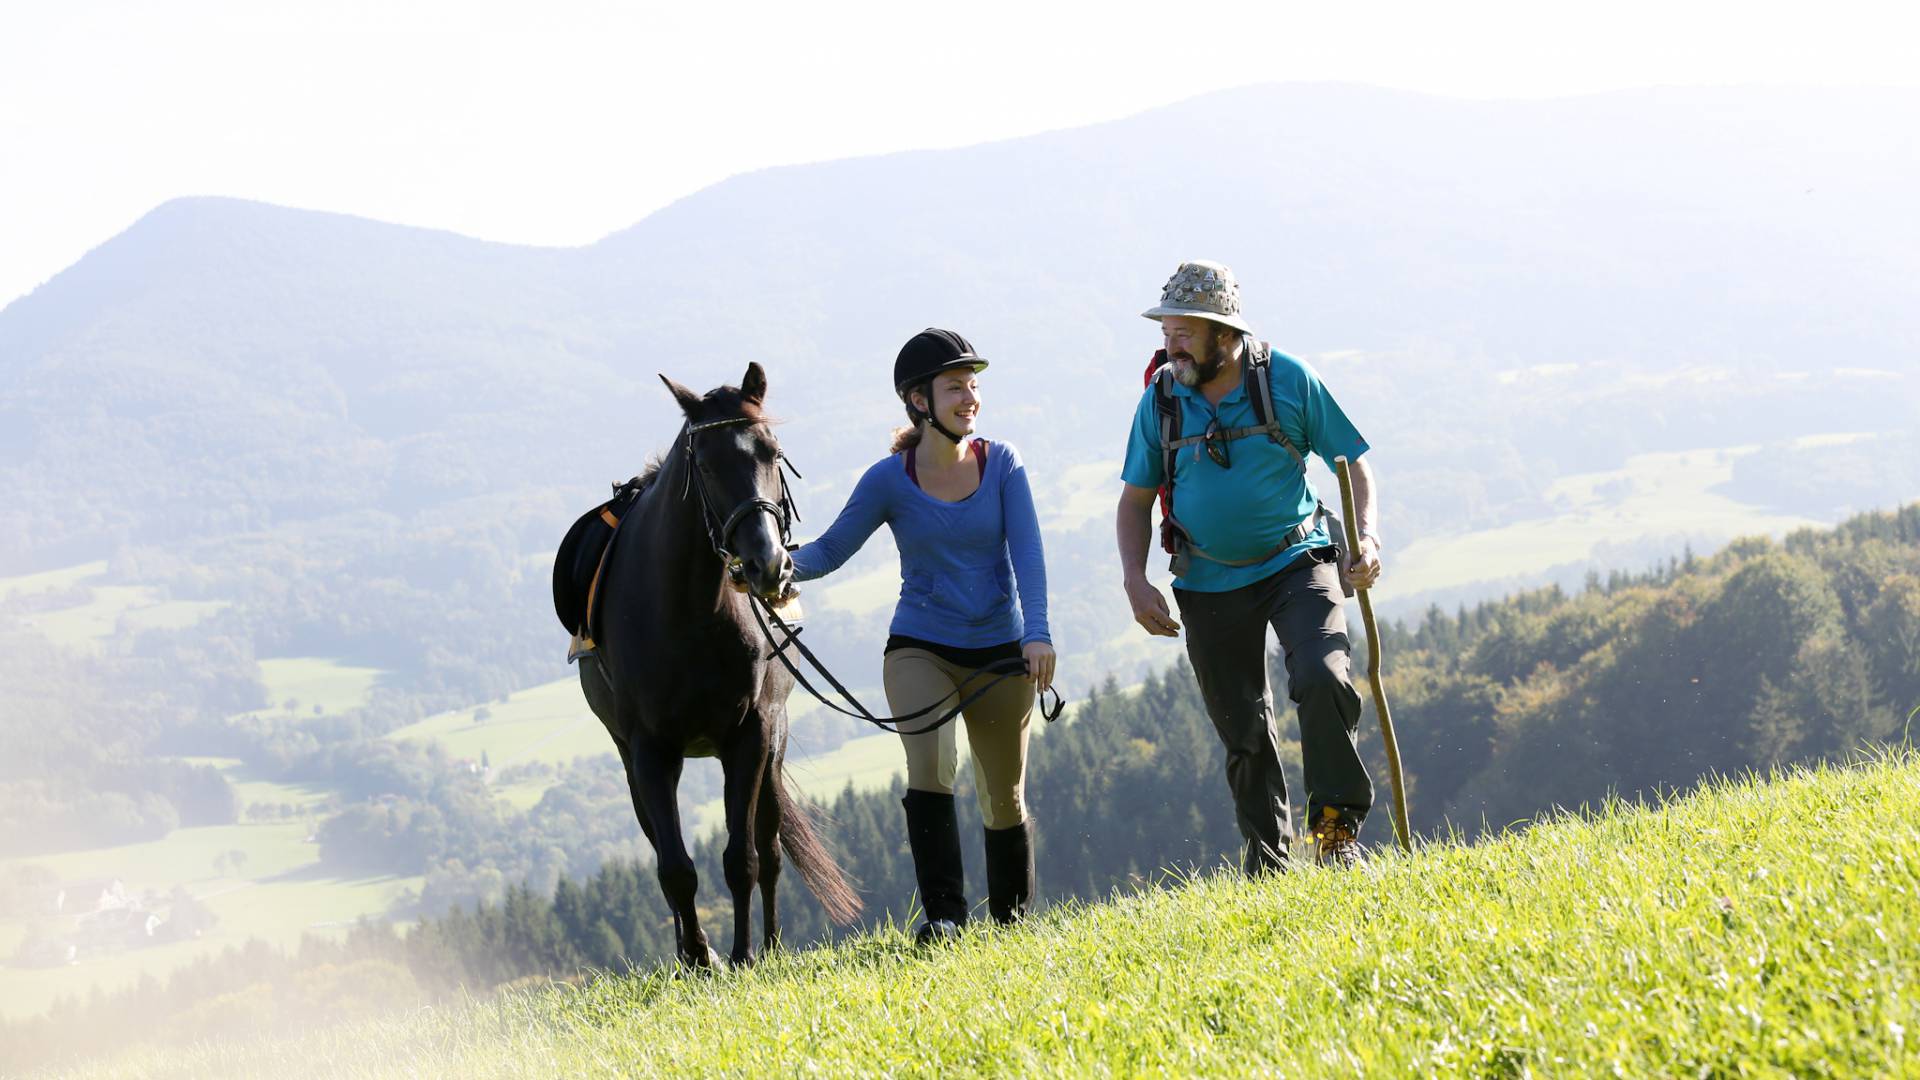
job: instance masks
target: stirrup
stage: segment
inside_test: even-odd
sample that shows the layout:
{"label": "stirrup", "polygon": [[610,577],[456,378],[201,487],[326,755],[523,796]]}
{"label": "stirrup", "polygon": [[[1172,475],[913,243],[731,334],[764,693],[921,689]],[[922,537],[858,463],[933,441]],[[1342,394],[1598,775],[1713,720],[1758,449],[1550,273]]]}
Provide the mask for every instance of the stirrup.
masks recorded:
{"label": "stirrup", "polygon": [[566,657],[567,663],[571,664],[583,657],[595,656],[596,644],[577,630],[572,636]]}

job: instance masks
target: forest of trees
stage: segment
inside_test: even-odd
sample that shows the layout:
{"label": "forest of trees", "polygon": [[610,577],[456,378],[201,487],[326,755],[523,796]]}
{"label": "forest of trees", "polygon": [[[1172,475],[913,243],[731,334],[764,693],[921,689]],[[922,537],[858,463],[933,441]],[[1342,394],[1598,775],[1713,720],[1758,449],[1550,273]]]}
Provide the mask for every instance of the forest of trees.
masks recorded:
{"label": "forest of trees", "polygon": [[163,760],[173,739],[203,715],[222,715],[264,704],[262,690],[254,677],[250,653],[226,641],[152,633],[142,635],[123,649],[95,657],[62,649],[23,626],[0,617],[0,685],[7,687],[6,707],[0,715],[0,823],[0,858],[160,838],[181,825],[227,824],[236,820],[240,809],[228,782],[215,769]]}
{"label": "forest of trees", "polygon": [[[1471,834],[1617,794],[1634,799],[1688,786],[1706,776],[1846,755],[1877,743],[1901,742],[1920,703],[1920,505],[1856,518],[1835,529],[1740,541],[1709,557],[1686,556],[1644,573],[1593,580],[1579,593],[1549,589],[1381,630],[1417,829],[1429,836],[1452,824]],[[500,900],[425,918],[402,935],[386,924],[360,927],[339,940],[310,939],[291,955],[256,944],[199,962],[172,977],[0,1027],[10,1060],[39,1061],[97,1048],[100,1031],[130,1038],[191,1039],[239,1022],[270,1031],[506,983],[652,965],[672,956],[671,925],[649,868],[616,858],[587,874],[569,872],[551,888],[512,885]],[[1093,898],[1157,884],[1165,873],[1223,868],[1239,843],[1220,771],[1221,754],[1188,669],[1182,662],[1127,691],[1109,683],[1033,740],[1029,784],[1044,899]],[[895,790],[842,793],[826,807],[826,833],[870,903],[864,926],[909,917],[913,887]],[[783,882],[782,915],[790,946],[838,934],[790,875]],[[729,906],[719,867],[720,838],[697,845],[708,931],[725,942]],[[1367,833],[1375,842],[1389,836],[1382,788],[1382,805]],[[969,884],[979,895],[978,841],[968,842]],[[978,812],[963,795],[963,834],[978,836]],[[1362,736],[1377,767],[1379,750],[1369,711]],[[1275,657],[1276,694],[1284,696],[1284,676]],[[1297,758],[1288,763],[1299,804]]]}

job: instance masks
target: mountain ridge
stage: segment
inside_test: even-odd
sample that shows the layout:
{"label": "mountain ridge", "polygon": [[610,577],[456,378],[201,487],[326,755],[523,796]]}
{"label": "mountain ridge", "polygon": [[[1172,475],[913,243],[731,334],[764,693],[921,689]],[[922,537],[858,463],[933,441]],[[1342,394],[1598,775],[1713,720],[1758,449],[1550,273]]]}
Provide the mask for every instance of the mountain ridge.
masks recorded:
{"label": "mountain ridge", "polygon": [[[196,539],[232,520],[279,525],[369,506],[416,513],[501,493],[557,490],[584,503],[604,480],[632,474],[678,423],[655,372],[698,386],[736,380],[749,359],[767,364],[783,437],[811,476],[797,486],[806,506],[833,505],[900,419],[883,373],[899,341],[927,324],[959,326],[996,362],[988,383],[988,435],[1017,443],[1042,476],[1091,475],[1115,459],[1155,332],[1139,316],[1176,260],[1206,254],[1237,267],[1254,324],[1280,347],[1315,363],[1378,447],[1387,511],[1403,536],[1539,516],[1556,475],[1616,468],[1636,452],[1759,443],[1799,431],[1893,430],[1909,419],[1920,389],[1902,370],[1920,348],[1920,308],[1903,191],[1920,183],[1920,144],[1874,131],[1920,99],[1907,92],[1650,91],[1524,102],[1463,101],[1367,87],[1279,84],[1228,90],[1100,124],[983,144],[757,170],[702,189],[587,247],[537,249],[343,215],[207,197],[170,201],[0,315],[0,550],[0,567],[62,565],[136,545]],[[1895,371],[1869,394],[1829,377],[1840,365]],[[1104,524],[1091,521],[1064,549],[1083,560],[1104,552]],[[144,499],[115,499],[102,473],[140,474]]]}

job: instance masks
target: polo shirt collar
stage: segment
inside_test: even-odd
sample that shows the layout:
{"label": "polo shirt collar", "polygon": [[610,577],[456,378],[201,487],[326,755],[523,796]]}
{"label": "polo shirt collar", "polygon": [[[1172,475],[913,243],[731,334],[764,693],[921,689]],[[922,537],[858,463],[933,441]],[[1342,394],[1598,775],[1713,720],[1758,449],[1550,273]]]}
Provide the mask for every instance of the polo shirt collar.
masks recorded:
{"label": "polo shirt collar", "polygon": [[[1170,379],[1172,396],[1198,399],[1202,404],[1206,404],[1204,396],[1195,388],[1189,387],[1175,379]],[[1244,360],[1240,384],[1222,398],[1219,404],[1224,405],[1237,400],[1244,401],[1247,396],[1245,391],[1247,378]],[[1208,405],[1208,409],[1216,406]]]}

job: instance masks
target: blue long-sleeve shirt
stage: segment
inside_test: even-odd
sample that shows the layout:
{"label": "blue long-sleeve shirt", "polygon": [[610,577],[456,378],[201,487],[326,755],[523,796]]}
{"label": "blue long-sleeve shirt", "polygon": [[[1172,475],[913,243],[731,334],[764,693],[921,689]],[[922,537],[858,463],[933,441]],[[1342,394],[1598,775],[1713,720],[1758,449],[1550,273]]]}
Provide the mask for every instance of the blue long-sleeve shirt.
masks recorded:
{"label": "blue long-sleeve shirt", "polygon": [[851,497],[827,532],[793,552],[796,580],[820,578],[845,564],[883,522],[891,527],[901,562],[902,586],[889,633],[960,648],[982,648],[1011,641],[1051,643],[1048,625],[1044,553],[1029,483],[1018,452],[1008,443],[990,441],[980,487],[966,499],[948,503],[925,492],[906,474],[904,454],[893,454],[871,466],[858,482]]}

